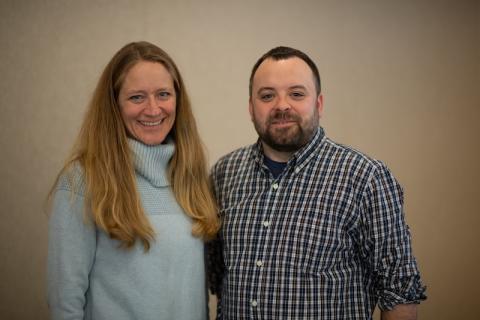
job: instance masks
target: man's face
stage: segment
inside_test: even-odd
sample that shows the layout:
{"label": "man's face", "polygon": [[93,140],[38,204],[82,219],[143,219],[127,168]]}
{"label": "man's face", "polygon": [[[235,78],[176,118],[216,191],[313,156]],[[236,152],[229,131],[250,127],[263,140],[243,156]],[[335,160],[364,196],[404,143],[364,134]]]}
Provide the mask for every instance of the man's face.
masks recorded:
{"label": "man's face", "polygon": [[319,119],[323,110],[323,95],[317,95],[312,72],[308,65],[301,58],[293,57],[285,60],[279,60],[267,59],[261,63],[253,78],[252,93],[249,104],[249,111],[256,130],[263,143],[274,150],[281,152],[295,152],[311,140],[319,124]]}

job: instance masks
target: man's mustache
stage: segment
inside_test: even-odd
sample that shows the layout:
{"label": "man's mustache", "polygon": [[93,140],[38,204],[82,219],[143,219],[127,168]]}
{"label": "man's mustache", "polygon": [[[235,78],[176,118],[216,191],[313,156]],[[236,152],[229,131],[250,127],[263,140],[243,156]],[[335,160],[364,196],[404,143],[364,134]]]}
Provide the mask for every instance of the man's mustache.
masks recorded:
{"label": "man's mustache", "polygon": [[292,112],[289,110],[284,111],[280,110],[276,110],[267,120],[267,124],[271,124],[282,121],[286,121],[301,122],[301,118],[296,114]]}

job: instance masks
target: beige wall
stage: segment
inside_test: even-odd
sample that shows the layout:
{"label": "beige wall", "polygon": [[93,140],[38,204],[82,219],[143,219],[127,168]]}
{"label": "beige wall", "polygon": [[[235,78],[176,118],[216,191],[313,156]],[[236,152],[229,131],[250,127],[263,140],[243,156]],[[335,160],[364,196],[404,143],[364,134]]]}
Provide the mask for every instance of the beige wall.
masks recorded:
{"label": "beige wall", "polygon": [[186,80],[202,135],[212,163],[221,155],[234,148],[254,141],[256,135],[249,120],[247,108],[247,82],[251,66],[259,56],[272,47],[281,44],[297,47],[309,53],[318,64],[323,80],[325,99],[325,115],[321,121],[329,136],[340,142],[351,145],[385,161],[392,169],[405,188],[407,219],[412,229],[414,248],[428,290],[429,300],[419,307],[420,319],[473,319],[477,317],[480,254],[478,229],[480,212],[477,202],[480,197],[479,143],[480,93],[480,1],[392,1],[313,1],[192,1],[130,1],[124,0],[84,1],[25,1],[2,0],[0,4],[0,214],[0,319],[46,319],[45,278],[47,235],[47,219],[41,208],[42,202],[76,135],[85,107],[100,71],[115,51],[128,42],[142,39],[154,42],[167,50],[177,62]]}

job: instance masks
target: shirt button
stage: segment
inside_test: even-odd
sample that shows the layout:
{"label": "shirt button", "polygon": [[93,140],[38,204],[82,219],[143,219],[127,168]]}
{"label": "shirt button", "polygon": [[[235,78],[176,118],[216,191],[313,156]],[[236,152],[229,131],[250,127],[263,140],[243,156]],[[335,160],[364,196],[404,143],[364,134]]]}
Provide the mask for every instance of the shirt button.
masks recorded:
{"label": "shirt button", "polygon": [[257,301],[256,300],[252,300],[251,303],[252,306],[255,307],[258,305]]}
{"label": "shirt button", "polygon": [[300,172],[300,169],[299,168],[295,168],[295,173],[299,174],[298,173]]}
{"label": "shirt button", "polygon": [[270,225],[270,221],[263,221],[263,226],[265,227],[269,227]]}
{"label": "shirt button", "polygon": [[262,267],[263,265],[263,261],[259,260],[256,262],[256,264],[258,267]]}
{"label": "shirt button", "polygon": [[277,183],[274,183],[272,186],[273,189],[276,190],[277,190],[279,186],[278,185]]}

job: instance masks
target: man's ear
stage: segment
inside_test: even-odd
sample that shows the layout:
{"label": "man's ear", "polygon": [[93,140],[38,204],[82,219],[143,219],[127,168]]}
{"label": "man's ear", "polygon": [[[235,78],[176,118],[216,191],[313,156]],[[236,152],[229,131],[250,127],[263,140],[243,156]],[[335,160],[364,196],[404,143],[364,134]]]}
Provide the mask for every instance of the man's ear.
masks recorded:
{"label": "man's ear", "polygon": [[253,121],[254,117],[253,116],[253,109],[252,98],[249,98],[249,112],[251,120]]}
{"label": "man's ear", "polygon": [[319,118],[321,118],[323,114],[324,107],[323,100],[323,95],[321,94],[319,94],[317,98],[316,105],[317,111],[318,109]]}

